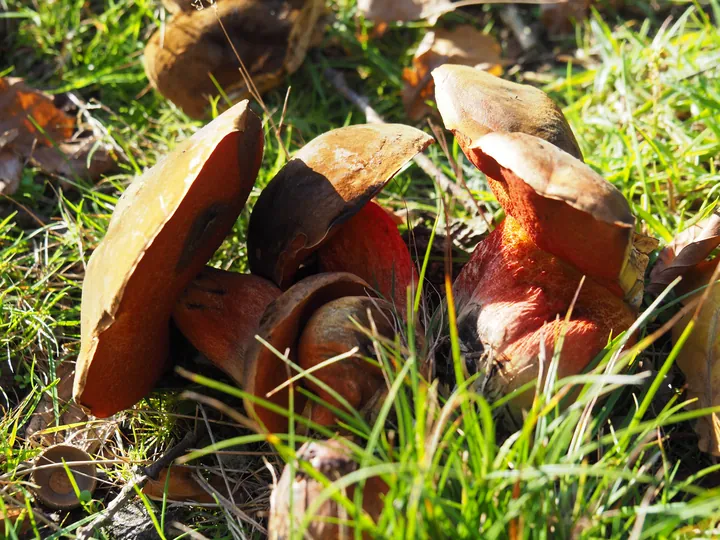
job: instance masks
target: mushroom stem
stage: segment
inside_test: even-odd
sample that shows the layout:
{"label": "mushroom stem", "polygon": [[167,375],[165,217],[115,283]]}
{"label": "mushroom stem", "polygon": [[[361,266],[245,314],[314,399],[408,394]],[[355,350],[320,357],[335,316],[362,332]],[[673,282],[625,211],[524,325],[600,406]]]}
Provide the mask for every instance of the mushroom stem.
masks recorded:
{"label": "mushroom stem", "polygon": [[398,312],[404,314],[406,310],[408,287],[416,286],[418,282],[417,270],[406,245],[398,231],[394,222],[380,206],[373,202],[369,202],[355,215],[339,227],[332,237],[323,244],[318,253],[321,270],[328,272],[350,272],[360,277],[372,286],[387,300],[394,303]]}
{"label": "mushroom stem", "polygon": [[[567,324],[564,319],[573,302],[573,298],[582,280],[582,273],[557,257],[540,249],[516,219],[509,215],[477,248],[454,284],[460,339],[471,354],[475,354],[480,365],[492,379],[488,383],[489,394],[505,395],[537,377],[543,348],[547,359],[551,359],[558,338],[565,333],[558,371],[558,378],[580,373],[605,346],[609,337],[627,330],[635,319],[631,308],[602,285],[591,279],[585,279]],[[515,406],[528,407],[532,402],[532,393],[528,391],[514,400]]]}
{"label": "mushroom stem", "polygon": [[280,290],[272,283],[257,276],[224,271],[210,267],[206,267],[186,289],[174,309],[173,318],[182,334],[203,354],[215,365],[230,376],[237,383],[242,385],[245,369],[246,353],[259,329],[261,318],[267,306],[280,295]]}
{"label": "mushroom stem", "polygon": [[[362,329],[371,329],[371,318],[379,336],[392,339],[395,334],[392,307],[388,302],[368,297],[345,297],[325,304],[312,315],[302,333],[298,346],[298,362],[303,369],[307,370],[356,348],[356,353],[351,357],[334,362],[315,371],[313,375],[343,397],[353,409],[358,410],[371,400],[375,394],[385,388],[385,382],[379,367],[365,359],[375,356],[372,339]],[[322,425],[332,425],[336,420],[330,409],[314,403],[310,416],[312,420]],[[324,401],[338,408],[343,407],[332,395],[310,380],[306,380],[307,387]]]}

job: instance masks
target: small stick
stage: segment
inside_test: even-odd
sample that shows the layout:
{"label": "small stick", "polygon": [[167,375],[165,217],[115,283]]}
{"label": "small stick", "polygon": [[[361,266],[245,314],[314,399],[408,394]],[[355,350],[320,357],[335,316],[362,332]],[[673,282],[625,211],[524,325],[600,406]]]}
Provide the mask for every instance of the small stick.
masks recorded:
{"label": "small stick", "polygon": [[525,53],[532,53],[537,51],[540,46],[537,38],[530,28],[523,22],[518,9],[516,5],[506,5],[500,12],[500,18],[510,29],[516,37],[521,47]]}
{"label": "small stick", "polygon": [[130,480],[110,503],[91,523],[78,529],[76,538],[82,540],[89,540],[92,536],[93,531],[103,525],[115,514],[130,501],[135,494],[135,487],[142,488],[148,480],[156,478],[160,472],[188,450],[194,443],[196,438],[194,432],[188,432],[178,444],[168,450],[162,457],[146,468],[138,467]]}
{"label": "small stick", "polygon": [[[413,159],[418,166],[426,173],[444,190],[448,192],[459,201],[466,210],[473,215],[477,213],[477,207],[472,201],[472,197],[459,186],[453,182],[424,154],[418,154]],[[352,90],[347,84],[343,74],[327,66],[324,70],[324,75],[339,92],[363,112],[370,123],[385,123],[384,119],[372,108],[368,99]]]}

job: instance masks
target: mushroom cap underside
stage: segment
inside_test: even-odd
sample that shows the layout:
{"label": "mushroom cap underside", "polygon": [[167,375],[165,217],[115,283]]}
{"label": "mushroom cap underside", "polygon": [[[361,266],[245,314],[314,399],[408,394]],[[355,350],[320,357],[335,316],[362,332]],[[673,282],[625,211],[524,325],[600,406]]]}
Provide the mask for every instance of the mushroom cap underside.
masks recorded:
{"label": "mushroom cap underside", "polygon": [[106,417],[132,405],[147,394],[163,371],[168,355],[169,319],[178,297],[186,286],[204,266],[230,230],[243,207],[259,170],[263,147],[262,127],[259,118],[242,102],[227,111],[187,140],[131,184],[118,202],[105,237],[90,258],[83,286],[81,317],[81,345],[74,384],[74,398],[97,416]]}

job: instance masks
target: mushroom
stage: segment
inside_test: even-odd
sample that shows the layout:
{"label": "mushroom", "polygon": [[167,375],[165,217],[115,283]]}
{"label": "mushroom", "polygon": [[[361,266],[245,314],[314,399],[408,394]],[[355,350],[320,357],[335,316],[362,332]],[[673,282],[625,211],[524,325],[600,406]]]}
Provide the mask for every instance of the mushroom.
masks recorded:
{"label": "mushroom", "polygon": [[[279,540],[290,538],[300,531],[300,525],[314,501],[325,489],[324,485],[296,466],[294,472],[289,465],[286,465],[279,481],[273,490],[270,499],[269,538]],[[353,461],[346,447],[338,440],[305,443],[297,452],[297,460],[307,462],[330,482],[335,482],[358,468],[357,463]],[[352,537],[352,529],[342,522],[348,520],[347,510],[332,498],[328,498],[318,508],[303,536],[317,540],[326,540]],[[389,487],[380,477],[370,477],[365,482],[362,494],[362,508],[375,522],[382,513],[384,506],[383,496],[387,494]],[[351,485],[342,491],[345,496],[352,500],[355,494],[355,485]]]}
{"label": "mushroom", "polygon": [[[406,281],[392,291],[385,276],[393,273],[405,280],[415,278],[410,258],[396,228],[388,225],[387,217],[372,209],[359,212],[390,180],[411,159],[430,144],[433,138],[412,127],[396,124],[368,125],[350,126],[330,131],[316,138],[302,148],[273,179],[260,195],[251,215],[248,234],[248,252],[251,271],[273,281],[283,290],[291,285],[301,265],[327,241],[335,241],[320,257],[320,262],[326,269],[351,271],[373,285],[378,285],[383,296],[388,299],[401,298],[404,309]],[[347,233],[351,239],[346,241],[337,236]],[[365,229],[371,234],[362,235]]]}
{"label": "mushroom", "polygon": [[[490,396],[507,394],[538,377],[540,357],[550,358],[560,335],[564,335],[558,377],[580,373],[607,344],[608,338],[627,330],[635,319],[647,256],[636,247],[638,240],[633,232],[635,221],[628,204],[620,192],[572,154],[579,154],[575,140],[558,108],[549,104],[549,98],[535,94],[535,107],[515,107],[515,100],[507,101],[508,89],[487,74],[447,65],[434,71],[441,113],[446,124],[451,126],[468,158],[487,175],[489,185],[508,217],[479,245],[453,285],[459,333],[464,348],[486,373],[485,387]],[[529,407],[533,393],[524,393],[512,402],[517,407]],[[574,304],[572,300],[584,274],[587,278]],[[516,90],[519,102],[534,103]],[[572,314],[568,322],[563,320],[572,306]]]}
{"label": "mushroom", "polygon": [[[198,481],[195,476],[195,468],[186,466],[175,465],[171,467],[162,469],[158,475],[157,479],[149,479],[141,491],[152,500],[161,501],[165,499],[170,501],[183,502],[193,501],[199,503],[211,504],[216,503],[216,499]],[[210,481],[210,485],[223,495],[227,495],[227,488],[224,480],[217,476]]]}
{"label": "mushroom", "polygon": [[[482,165],[494,192],[508,214],[503,223],[479,244],[453,286],[458,314],[458,330],[468,350],[474,352],[490,378],[486,386],[489,395],[506,394],[538,377],[541,349],[549,359],[562,332],[564,336],[558,374],[559,378],[581,372],[606,345],[609,337],[627,330],[635,319],[635,309],[624,301],[619,279],[632,247],[634,219],[624,198],[614,187],[581,162],[551,144],[530,135],[491,133],[479,139],[472,147],[482,152]],[[570,322],[564,320],[583,275],[587,276],[573,309]],[[533,393],[525,393],[513,402],[517,407],[529,407]]]}
{"label": "mushroom", "polygon": [[[362,330],[374,327],[378,336],[392,339],[395,334],[395,326],[392,305],[386,301],[365,296],[348,296],[327,303],[314,312],[303,329],[297,348],[300,367],[308,371],[324,362],[357,348],[353,356],[320,368],[314,375],[319,380],[342,395],[354,409],[358,410],[364,405],[371,402],[376,393],[386,388],[381,368],[365,359],[375,357],[372,338]],[[311,419],[321,425],[332,425],[336,419],[331,410],[319,404],[313,404],[310,415]],[[327,403],[338,408],[342,405],[320,386],[308,380],[307,387]]]}
{"label": "mushroom", "polygon": [[50,508],[66,510],[74,508],[81,505],[63,462],[67,466],[79,491],[85,491],[93,493],[97,485],[96,468],[90,455],[78,448],[68,445],[56,445],[46,449],[36,458],[30,480],[35,484],[34,493],[41,502]]}
{"label": "mushroom", "polygon": [[250,97],[247,81],[241,72],[240,57],[256,92],[264,92],[280,84],[284,77],[296,71],[303,62],[307,50],[321,35],[320,18],[324,10],[324,2],[320,0],[218,0],[216,5],[202,9],[183,9],[190,1],[170,3],[175,16],[154,34],[145,48],[144,61],[146,73],[153,87],[192,117],[201,118],[208,112],[209,99],[222,93],[234,101]]}
{"label": "mushroom", "polygon": [[[290,390],[288,386],[282,386],[289,378],[291,371],[284,361],[262,342],[265,341],[282,354],[289,350],[289,359],[297,363],[297,344],[303,329],[312,315],[321,307],[331,301],[347,296],[365,296],[370,289],[369,285],[356,276],[348,273],[327,273],[311,276],[303,279],[286,291],[268,306],[262,319],[258,333],[262,341],[256,340],[248,350],[245,361],[244,382],[242,386],[247,393],[269,401],[285,409],[289,408],[290,398]],[[288,422],[287,418],[247,398],[245,404],[247,410],[256,416],[269,432],[283,432],[287,430]],[[294,408],[295,414],[301,415],[305,405],[305,397],[298,392],[294,392]],[[341,394],[344,388],[336,388]]]}
{"label": "mushroom", "polygon": [[244,101],[232,107],[183,143],[131,184],[118,202],[105,237],[90,259],[83,286],[81,317],[81,346],[74,383],[74,400],[90,409],[95,416],[106,417],[135,403],[149,392],[167,364],[169,345],[169,321],[178,299],[185,288],[202,269],[230,230],[243,207],[259,170],[263,148],[263,136],[261,122]]}
{"label": "mushroom", "polygon": [[407,302],[407,288],[418,284],[418,274],[406,244],[397,229],[397,225],[385,210],[377,204],[371,201],[346,222],[322,244],[317,253],[320,270],[324,272],[343,271],[351,272],[361,277],[369,283],[386,299],[393,302],[398,311],[403,313]]}

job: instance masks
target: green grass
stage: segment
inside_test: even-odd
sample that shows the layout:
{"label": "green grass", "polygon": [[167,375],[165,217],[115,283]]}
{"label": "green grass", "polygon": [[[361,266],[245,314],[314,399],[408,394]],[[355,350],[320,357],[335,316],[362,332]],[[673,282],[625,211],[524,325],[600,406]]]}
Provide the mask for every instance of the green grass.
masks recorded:
{"label": "green grass", "polygon": [[[595,375],[573,381],[586,384],[579,400],[562,411],[556,405],[568,381],[549,381],[518,430],[503,427],[502,403],[487,403],[462,376],[454,388],[423,382],[417,370],[423,351],[401,350],[394,343],[377,343],[392,386],[374,424],[345,414],[345,424],[357,435],[349,447],[360,466],[350,481],[380,475],[390,485],[382,515],[376,524],[360,512],[361,500],[343,496],[333,484],[324,493],[339,500],[359,530],[378,537],[547,538],[652,538],[717,536],[720,508],[716,464],[697,450],[691,420],[703,412],[690,410],[682,400],[682,376],[671,366],[676,351],[666,336],[633,354],[620,354],[621,335],[600,362]],[[84,264],[104,233],[118,196],[131,179],[199,126],[147,87],[140,60],[143,44],[162,19],[162,8],[154,0],[33,2],[5,0],[16,29],[0,67],[2,73],[25,77],[31,85],[55,93],[71,91],[92,106],[92,116],[102,123],[122,159],[121,171],[94,186],[63,187],[38,172],[27,168],[19,193],[0,202],[0,407],[0,500],[11,505],[9,482],[28,482],[21,466],[38,453],[37,441],[22,436],[43,395],[52,399],[56,427],[63,432],[56,374],[63,363],[74,361],[79,347],[79,308]],[[611,14],[595,15],[576,32],[581,62],[529,66],[510,77],[542,86],[563,106],[589,164],[624,192],[639,220],[639,230],[666,242],[713,207],[718,201],[720,140],[720,4],[715,0],[706,3],[678,2],[645,20],[623,20]],[[303,436],[270,440],[244,431],[172,390],[161,390],[118,417],[99,459],[104,482],[89,505],[47,528],[39,511],[28,534],[41,538],[68,533],[105,505],[130,476],[132,467],[156,458],[190,429],[209,425],[217,444],[205,437],[197,447],[237,453],[197,456],[205,466],[218,468],[219,459],[232,478],[243,481],[249,494],[237,506],[254,517],[265,510],[271,476],[258,456],[241,456],[237,452],[262,452],[278,473]],[[370,33],[371,26],[355,18],[354,1],[333,2],[335,18],[320,52],[293,75],[283,137],[291,152],[323,131],[364,120],[322,77],[323,65],[351,69],[346,75],[388,121],[406,122],[400,99],[402,66],[407,66],[425,24],[392,27],[384,37],[361,41],[356,36]],[[227,269],[246,270],[245,234],[250,207],[261,189],[285,161],[277,141],[267,129],[264,165],[248,206],[212,262]],[[411,166],[383,194],[388,204],[406,202],[432,223],[439,195],[423,172]],[[242,530],[252,538],[262,534],[226,509],[184,508],[181,521],[209,538],[229,538]],[[478,199],[494,213],[499,210],[483,179],[453,143],[450,149]],[[239,407],[240,390],[194,376],[196,387]],[[672,313],[645,300],[641,337],[657,329]],[[286,92],[284,87],[264,96],[268,110],[278,122]],[[478,9],[478,25],[502,31],[495,6]],[[436,144],[427,153],[450,177],[453,173],[448,159]],[[451,342],[451,371],[462,375],[461,360]],[[457,13],[443,18],[444,25],[469,21],[470,15]],[[160,529],[168,508],[150,503]],[[172,379],[166,384],[176,387],[189,383]],[[462,208],[453,207],[453,216],[463,217]],[[622,366],[627,378],[615,377]]]}

